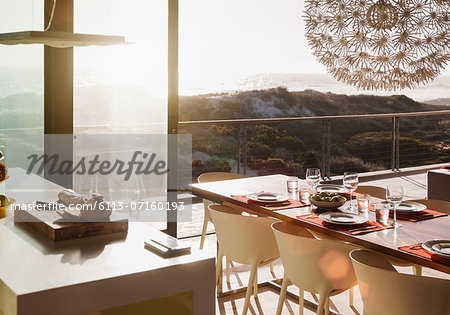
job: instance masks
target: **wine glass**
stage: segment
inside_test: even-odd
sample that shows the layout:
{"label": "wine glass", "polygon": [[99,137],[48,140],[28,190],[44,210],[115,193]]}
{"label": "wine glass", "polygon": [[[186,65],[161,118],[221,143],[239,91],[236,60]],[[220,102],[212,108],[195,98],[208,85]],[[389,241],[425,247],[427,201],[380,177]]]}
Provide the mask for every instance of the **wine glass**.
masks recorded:
{"label": "wine glass", "polygon": [[306,172],[306,180],[308,185],[312,191],[315,191],[321,179],[321,174],[320,169],[316,168],[308,168]]}
{"label": "wine glass", "polygon": [[352,199],[352,195],[353,191],[357,189],[359,181],[358,178],[358,174],[355,172],[346,172],[344,173],[343,182],[344,186],[350,191],[350,204],[348,208],[352,213],[354,210]]}
{"label": "wine glass", "polygon": [[386,191],[386,200],[393,206],[394,216],[394,222],[393,224],[394,228],[397,228],[401,226],[401,225],[397,223],[396,218],[396,213],[397,207],[401,202],[403,198],[403,187],[399,185],[388,185]]}

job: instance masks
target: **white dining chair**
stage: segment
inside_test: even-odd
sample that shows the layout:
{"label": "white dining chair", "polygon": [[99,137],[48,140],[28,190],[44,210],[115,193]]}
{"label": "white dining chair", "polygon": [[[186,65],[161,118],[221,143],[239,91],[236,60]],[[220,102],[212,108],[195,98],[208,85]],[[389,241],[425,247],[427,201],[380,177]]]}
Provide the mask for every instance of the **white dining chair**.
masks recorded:
{"label": "white dining chair", "polygon": [[[228,180],[236,179],[247,178],[247,176],[239,174],[234,173],[218,172],[210,172],[202,174],[198,177],[198,182],[203,183]],[[200,249],[203,250],[206,234],[208,223],[211,222],[212,224],[212,220],[208,209],[209,205],[214,204],[214,202],[207,199],[203,199],[204,217],[201,239],[200,240]],[[230,283],[230,275],[231,271],[230,262],[227,258],[226,263],[226,281]],[[273,268],[271,265],[271,270]]]}
{"label": "white dining chair", "polygon": [[450,289],[450,281],[441,279],[398,273],[395,269],[383,255],[366,250],[359,249],[351,252],[350,255],[359,284],[359,288],[363,303],[365,315],[386,315],[391,314],[426,315],[437,315],[450,314],[450,301],[449,297]]}
{"label": "white dining chair", "polygon": [[345,243],[328,240],[320,240],[315,238],[308,230],[292,224],[284,222],[275,222],[272,226],[278,246],[284,269],[284,277],[277,308],[276,315],[280,315],[284,302],[289,281],[299,288],[299,313],[303,315],[303,305],[304,291],[306,291],[319,294],[320,298],[316,314],[322,315],[325,309],[325,314],[329,314],[329,297],[333,296],[348,290],[357,284],[355,274],[348,254],[357,247]]}
{"label": "white dining chair", "polygon": [[[218,181],[246,178],[247,176],[239,174],[222,172],[211,172],[202,174],[198,178],[198,182],[201,183],[213,182]],[[200,243],[200,249],[203,249],[207,228],[209,222],[213,223],[208,209],[209,205],[214,204],[213,200],[203,199],[204,209],[204,220],[202,229],[202,233]]]}
{"label": "white dining chair", "polygon": [[212,219],[215,226],[218,243],[218,252],[216,270],[216,279],[218,283],[221,275],[222,261],[224,256],[231,260],[241,264],[251,265],[251,269],[242,314],[247,314],[248,309],[252,292],[257,290],[257,268],[271,263],[279,257],[279,251],[273,234],[270,227],[277,220],[267,217],[244,216],[241,211],[227,206],[219,205],[210,205],[209,208]]}
{"label": "white dining chair", "polygon": [[373,197],[384,200],[386,199],[386,189],[382,187],[366,185],[359,185],[355,191],[357,193],[365,194],[369,194],[372,198]]}

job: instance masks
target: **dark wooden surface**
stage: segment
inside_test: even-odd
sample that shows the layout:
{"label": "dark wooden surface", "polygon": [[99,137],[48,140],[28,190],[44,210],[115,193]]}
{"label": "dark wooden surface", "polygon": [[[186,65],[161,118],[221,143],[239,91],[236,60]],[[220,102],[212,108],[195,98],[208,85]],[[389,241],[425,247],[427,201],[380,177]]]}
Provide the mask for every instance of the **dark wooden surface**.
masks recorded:
{"label": "dark wooden surface", "polygon": [[[192,189],[193,193],[201,197],[209,198],[216,201],[220,201],[234,205],[244,207],[250,211],[260,215],[265,215],[278,218],[281,220],[295,224],[326,235],[405,260],[414,263],[450,274],[450,267],[440,263],[429,260],[425,258],[404,252],[399,250],[398,247],[403,246],[410,245],[434,239],[450,239],[450,217],[448,216],[417,222],[399,221],[402,225],[400,228],[373,232],[363,235],[354,236],[325,227],[319,226],[297,219],[296,216],[317,211],[314,207],[305,207],[276,211],[267,210],[255,204],[247,204],[232,198],[231,195],[240,195],[262,191],[268,191],[286,194],[286,182],[287,176],[281,175],[270,175],[257,177],[199,184],[193,184]],[[370,213],[372,219],[373,213]]]}

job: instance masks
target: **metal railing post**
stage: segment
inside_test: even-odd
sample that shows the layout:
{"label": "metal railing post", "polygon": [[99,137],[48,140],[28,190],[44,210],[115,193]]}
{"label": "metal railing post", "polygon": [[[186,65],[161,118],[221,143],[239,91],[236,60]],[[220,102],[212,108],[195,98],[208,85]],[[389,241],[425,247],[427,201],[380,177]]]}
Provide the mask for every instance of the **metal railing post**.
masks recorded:
{"label": "metal railing post", "polygon": [[326,121],[327,127],[327,145],[326,164],[326,175],[328,179],[331,179],[330,169],[331,165],[331,121],[329,120]]}
{"label": "metal railing post", "polygon": [[243,145],[243,175],[247,175],[247,126],[248,125],[244,124]]}
{"label": "metal railing post", "polygon": [[322,172],[323,176],[326,176],[327,162],[326,155],[327,143],[326,145],[327,139],[327,121],[325,120],[323,121],[322,122],[322,157],[321,174]]}
{"label": "metal railing post", "polygon": [[240,174],[241,174],[241,167],[242,149],[242,122],[240,125],[239,123],[238,141],[238,156],[237,163],[238,161],[237,169],[237,173]]}
{"label": "metal railing post", "polygon": [[392,120],[392,136],[391,134],[392,142],[391,167],[392,171],[399,171],[399,137],[400,139],[399,132],[399,117],[393,117]]}
{"label": "metal railing post", "polygon": [[399,153],[400,155],[399,148],[399,141],[400,137],[399,124],[399,117],[395,117],[396,121],[396,126],[395,131],[396,129],[396,140],[395,144],[396,152],[396,161],[395,165],[396,171],[399,171],[400,168],[399,163]]}
{"label": "metal railing post", "polygon": [[396,134],[395,127],[396,129],[396,121],[395,117],[392,117],[392,121],[391,138],[392,143],[391,148],[391,170],[394,171],[395,171],[396,152],[395,140]]}

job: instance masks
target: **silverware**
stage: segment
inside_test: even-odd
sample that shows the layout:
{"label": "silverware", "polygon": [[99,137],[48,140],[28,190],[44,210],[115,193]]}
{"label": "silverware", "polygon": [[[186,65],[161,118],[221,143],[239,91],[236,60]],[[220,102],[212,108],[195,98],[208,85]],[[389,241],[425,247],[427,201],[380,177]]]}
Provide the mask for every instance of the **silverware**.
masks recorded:
{"label": "silverware", "polygon": [[420,245],[415,245],[408,248],[411,250],[421,249],[422,247],[421,243]]}
{"label": "silverware", "polygon": [[292,203],[290,202],[284,202],[282,203],[275,203],[265,204],[261,204],[261,206],[268,207],[278,207],[282,206],[289,205]]}
{"label": "silverware", "polygon": [[352,229],[349,230],[350,233],[356,232],[369,230],[378,228],[378,226],[370,226],[368,227],[363,227]]}

